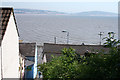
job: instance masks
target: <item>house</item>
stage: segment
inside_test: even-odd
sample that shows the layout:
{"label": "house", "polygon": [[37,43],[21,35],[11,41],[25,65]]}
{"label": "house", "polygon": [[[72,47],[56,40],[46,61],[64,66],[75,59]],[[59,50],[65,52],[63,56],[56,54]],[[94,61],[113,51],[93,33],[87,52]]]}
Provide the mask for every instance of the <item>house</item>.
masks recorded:
{"label": "house", "polygon": [[24,78],[32,78],[32,79],[36,78],[37,74],[37,44],[35,43],[20,43],[19,45],[20,49],[19,50],[21,54],[25,56],[25,71]]}
{"label": "house", "polygon": [[19,56],[19,67],[20,79],[23,79],[24,77],[25,69],[24,65],[25,67],[25,56],[20,53]]}
{"label": "house", "polygon": [[16,22],[14,13],[13,8],[9,8],[5,7],[7,8],[0,8],[0,71],[1,77],[0,75],[1,80],[3,78],[18,78],[20,77],[19,68],[19,35]]}
{"label": "house", "polygon": [[38,55],[37,63],[40,64],[42,64],[42,60],[43,52],[42,54],[43,50],[43,46],[39,45],[37,45]]}
{"label": "house", "polygon": [[48,43],[44,43],[43,50],[43,62],[48,62],[52,59],[51,55],[58,56],[62,55],[61,54],[62,49],[65,48],[71,48],[75,49],[76,52],[82,56],[85,56],[83,55],[87,52],[85,51],[89,51],[91,53],[95,53],[102,52],[106,53],[109,52],[109,48],[106,48],[102,45],[78,45],[64,44],[56,44]]}

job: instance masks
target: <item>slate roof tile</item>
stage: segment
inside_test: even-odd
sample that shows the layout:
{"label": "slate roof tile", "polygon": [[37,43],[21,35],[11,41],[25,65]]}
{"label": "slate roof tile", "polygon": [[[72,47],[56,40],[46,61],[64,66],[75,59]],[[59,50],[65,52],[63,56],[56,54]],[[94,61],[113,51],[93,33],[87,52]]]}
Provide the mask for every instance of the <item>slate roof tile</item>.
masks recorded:
{"label": "slate roof tile", "polygon": [[19,50],[22,55],[27,56],[35,56],[35,53],[36,43],[20,43],[19,46]]}
{"label": "slate roof tile", "polygon": [[[12,12],[14,17],[17,33],[18,31],[17,26],[14,14],[13,9],[14,8],[4,8],[0,7],[0,44],[1,46],[1,42],[5,33],[9,20],[11,14]],[[19,33],[18,34],[19,36]]]}

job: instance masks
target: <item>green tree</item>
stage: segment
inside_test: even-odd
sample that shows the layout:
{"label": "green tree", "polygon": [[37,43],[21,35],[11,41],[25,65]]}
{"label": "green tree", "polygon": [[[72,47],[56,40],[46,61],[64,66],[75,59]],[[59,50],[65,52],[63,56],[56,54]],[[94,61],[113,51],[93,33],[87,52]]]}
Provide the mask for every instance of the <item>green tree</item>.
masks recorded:
{"label": "green tree", "polygon": [[[94,79],[108,80],[116,78],[120,78],[120,50],[118,50],[116,46],[116,45],[120,42],[116,40],[113,35],[111,36],[112,33],[110,31],[108,39],[106,36],[106,41],[108,41],[104,44],[108,45],[111,49],[109,53],[105,54],[102,52],[95,55],[91,54],[90,56],[82,57],[78,54],[76,53],[74,49],[70,48],[68,49],[64,48],[61,53],[62,53],[62,55],[58,57],[54,56],[53,55],[53,59],[49,62],[42,64],[38,65],[38,67],[40,66],[39,70],[43,73],[43,78],[46,79],[50,79],[52,80],[57,78],[65,80],[68,79],[81,79],[85,78]],[[112,39],[114,40],[111,40]]]}
{"label": "green tree", "polygon": [[[66,79],[80,79],[87,78],[91,79],[95,78],[93,79],[99,79],[97,78],[104,80],[116,78],[120,78],[120,54],[117,52],[113,50],[114,51],[114,55],[113,52],[112,52],[108,54],[110,55],[101,53],[94,55],[90,55],[90,57],[80,57],[80,61],[76,60],[78,59],[73,59],[76,57],[71,56],[71,53],[70,55],[70,56],[64,55],[58,57],[54,57],[50,62],[39,65],[40,66],[39,70],[43,73],[44,79],[55,79],[57,78],[65,80]],[[70,50],[70,52],[72,51],[69,49],[64,49],[67,50],[67,54]]]}
{"label": "green tree", "polygon": [[106,42],[103,44],[107,47],[116,47],[119,42],[120,44],[120,40],[115,39],[114,36],[115,33],[113,32],[108,32],[108,34],[109,36],[102,39],[106,39]]}
{"label": "green tree", "polygon": [[78,60],[79,62],[81,58],[80,55],[77,54],[74,49],[70,48],[68,49],[64,48],[62,51],[62,55],[58,57],[54,56],[54,57],[50,62],[39,65],[37,66],[40,66],[39,70],[43,72],[43,75],[45,79],[48,78],[50,79],[57,78],[63,79],[74,78],[76,74],[78,67],[77,69],[78,65],[77,66],[78,62]]}

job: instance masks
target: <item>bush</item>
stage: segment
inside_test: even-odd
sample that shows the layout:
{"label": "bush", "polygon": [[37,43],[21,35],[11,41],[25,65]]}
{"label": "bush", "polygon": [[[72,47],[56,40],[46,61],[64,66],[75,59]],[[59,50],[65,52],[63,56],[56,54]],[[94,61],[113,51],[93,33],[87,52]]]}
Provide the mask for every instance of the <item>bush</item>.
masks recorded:
{"label": "bush", "polygon": [[[102,53],[96,54],[97,55],[92,55],[89,57],[80,57],[77,53],[75,53],[74,49],[70,48],[68,49],[63,49],[63,55],[58,57],[53,56],[55,57],[50,61],[50,62],[39,65],[40,66],[39,70],[43,73],[44,79],[52,79],[56,78],[63,79],[69,79],[67,78],[73,79],[84,78],[99,79],[97,78],[104,80],[105,78],[105,80],[113,78],[120,78],[120,54],[114,50],[108,54],[107,55]],[[114,55],[113,53],[114,51]],[[79,56],[79,58],[77,57]]]}
{"label": "bush", "polygon": [[120,78],[120,50],[118,50],[116,46],[120,41],[115,39],[114,40],[114,35],[112,36],[110,35],[114,34],[113,32],[109,32],[109,37],[104,38],[107,42],[106,41],[105,46],[110,48],[111,49],[109,53],[107,54],[101,53],[95,54],[89,53],[89,56],[82,57],[78,54],[76,53],[74,49],[70,48],[68,49],[64,48],[62,51],[62,55],[58,57],[53,56],[53,59],[49,62],[43,64],[37,65],[40,66],[39,71],[41,71],[43,74],[43,78],[46,79],[55,79],[57,78],[65,80],[66,79],[81,79],[85,78],[94,79],[108,80],[116,78]]}

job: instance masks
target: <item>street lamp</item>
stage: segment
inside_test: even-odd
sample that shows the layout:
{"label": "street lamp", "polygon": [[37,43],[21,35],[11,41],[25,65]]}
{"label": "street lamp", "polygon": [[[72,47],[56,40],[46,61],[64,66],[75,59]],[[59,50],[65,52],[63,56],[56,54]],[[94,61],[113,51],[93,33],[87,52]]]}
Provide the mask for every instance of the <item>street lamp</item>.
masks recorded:
{"label": "street lamp", "polygon": [[67,33],[67,45],[69,42],[69,32],[65,30],[64,30],[61,32]]}

